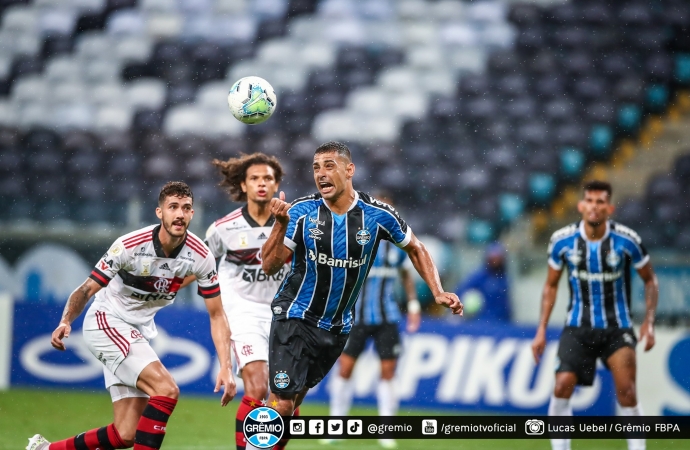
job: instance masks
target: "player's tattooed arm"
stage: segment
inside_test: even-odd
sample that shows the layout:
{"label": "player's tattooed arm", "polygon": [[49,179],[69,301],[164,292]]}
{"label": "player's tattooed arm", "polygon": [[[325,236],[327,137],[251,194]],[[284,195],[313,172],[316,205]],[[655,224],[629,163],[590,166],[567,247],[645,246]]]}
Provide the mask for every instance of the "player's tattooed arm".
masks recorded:
{"label": "player's tattooed arm", "polygon": [[537,331],[532,343],[532,348],[534,359],[538,363],[545,349],[546,343],[546,331],[547,325],[557,298],[558,284],[562,273],[562,269],[555,269],[549,265],[547,279],[543,288],[541,302],[541,311],[539,323]]}
{"label": "player's tattooed arm", "polygon": [[645,317],[640,328],[640,341],[645,340],[645,351],[649,351],[655,344],[654,323],[658,300],[659,290],[658,281],[650,263],[648,263],[637,271],[644,282],[644,287],[646,307]]}
{"label": "player's tattooed arm", "polygon": [[90,298],[100,290],[101,286],[91,279],[89,277],[84,283],[71,293],[64,308],[62,318],[58,326],[52,334],[51,341],[51,345],[58,350],[65,350],[66,348],[62,340],[69,337],[71,330],[71,324],[83,311]]}

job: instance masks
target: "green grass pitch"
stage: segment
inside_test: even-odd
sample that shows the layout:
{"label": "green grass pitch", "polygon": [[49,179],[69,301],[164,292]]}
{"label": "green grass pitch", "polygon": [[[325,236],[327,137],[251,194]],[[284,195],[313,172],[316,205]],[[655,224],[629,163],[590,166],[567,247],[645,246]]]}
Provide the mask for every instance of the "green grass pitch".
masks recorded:
{"label": "green grass pitch", "polygon": [[[20,450],[25,448],[29,437],[36,433],[40,433],[50,440],[59,440],[81,432],[108,424],[112,421],[110,397],[105,391],[96,393],[46,390],[12,390],[0,392],[0,450]],[[163,448],[167,450],[234,450],[234,417],[237,401],[225,408],[221,408],[218,400],[183,396],[170,421]],[[548,440],[433,440],[400,440],[397,445],[400,450],[412,449],[455,450],[474,449],[549,450],[550,446]],[[293,440],[288,447],[293,450],[327,450],[340,448],[364,450],[381,449],[375,440],[350,440],[331,445],[323,445],[314,440]],[[573,442],[573,449],[601,450],[628,449],[624,440],[582,440]],[[690,442],[661,440],[648,442],[647,448],[651,450],[690,449]],[[326,415],[329,409],[324,404],[309,403],[302,406],[302,415]],[[374,408],[355,408],[351,413],[361,415],[376,415]],[[425,415],[436,412],[427,410],[402,410],[399,414],[412,415]]]}

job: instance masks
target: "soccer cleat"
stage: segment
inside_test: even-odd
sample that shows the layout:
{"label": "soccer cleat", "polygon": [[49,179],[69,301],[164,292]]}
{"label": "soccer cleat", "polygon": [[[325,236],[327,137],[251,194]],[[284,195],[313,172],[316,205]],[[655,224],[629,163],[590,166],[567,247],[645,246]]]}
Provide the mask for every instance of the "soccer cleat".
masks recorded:
{"label": "soccer cleat", "polygon": [[383,448],[388,449],[396,449],[397,447],[397,442],[393,439],[379,439],[378,442]]}
{"label": "soccer cleat", "polygon": [[29,439],[29,443],[26,447],[26,450],[47,450],[51,443],[45,439],[41,434],[37,434],[30,438]]}

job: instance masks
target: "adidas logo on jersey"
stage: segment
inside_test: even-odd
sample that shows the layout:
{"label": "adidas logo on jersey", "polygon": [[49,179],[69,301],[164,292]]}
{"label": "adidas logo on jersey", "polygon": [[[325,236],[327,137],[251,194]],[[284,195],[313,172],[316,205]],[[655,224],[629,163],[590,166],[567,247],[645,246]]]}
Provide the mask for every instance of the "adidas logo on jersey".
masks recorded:
{"label": "adidas logo on jersey", "polygon": [[159,269],[164,270],[165,270],[171,271],[172,270],[167,263],[165,263],[159,267]]}
{"label": "adidas logo on jersey", "polygon": [[267,238],[267,236],[262,232],[257,238],[257,240],[266,240]]}

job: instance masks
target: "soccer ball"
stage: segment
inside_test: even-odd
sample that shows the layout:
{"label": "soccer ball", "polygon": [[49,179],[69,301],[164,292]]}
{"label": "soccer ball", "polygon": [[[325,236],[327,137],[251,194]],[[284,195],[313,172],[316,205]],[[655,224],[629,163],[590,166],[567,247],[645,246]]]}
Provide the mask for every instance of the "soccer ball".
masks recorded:
{"label": "soccer ball", "polygon": [[251,125],[261,123],[267,120],[273,113],[277,105],[277,98],[271,85],[265,80],[259,77],[252,76],[242,78],[233,84],[228,95],[228,105],[234,117],[243,123]]}
{"label": "soccer ball", "polygon": [[463,311],[465,317],[472,317],[480,313],[484,306],[485,301],[484,296],[481,292],[475,289],[470,289],[463,295],[462,302],[464,306]]}

